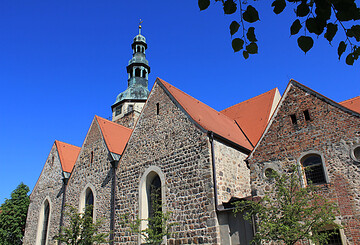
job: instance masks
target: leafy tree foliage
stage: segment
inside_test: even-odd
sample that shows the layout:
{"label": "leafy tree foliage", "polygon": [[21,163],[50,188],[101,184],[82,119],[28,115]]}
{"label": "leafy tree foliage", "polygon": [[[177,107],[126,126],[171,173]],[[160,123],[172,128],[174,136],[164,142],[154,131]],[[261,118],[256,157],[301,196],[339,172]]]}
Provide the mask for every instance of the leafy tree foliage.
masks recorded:
{"label": "leafy tree foliage", "polygon": [[0,212],[0,245],[11,245],[22,244],[22,240],[24,233],[27,213],[30,200],[27,194],[29,191],[29,187],[22,183],[11,193],[11,199],[6,199],[4,203],[1,205]]}
{"label": "leafy tree foliage", "polygon": [[68,226],[63,226],[60,233],[54,237],[54,239],[65,244],[70,245],[90,245],[102,243],[108,243],[107,238],[109,234],[105,233],[100,233],[99,229],[103,223],[102,220],[96,220],[96,222],[93,222],[92,213],[93,208],[92,205],[86,205],[85,213],[78,213],[75,207],[67,206],[68,210],[64,214],[69,218],[69,222]]}
{"label": "leafy tree foliage", "polygon": [[317,244],[326,244],[326,242],[334,232],[320,232],[330,227],[336,229],[341,227],[335,223],[335,215],[337,208],[335,204],[329,201],[319,194],[319,189],[313,185],[309,185],[303,188],[301,187],[298,172],[293,169],[288,173],[280,175],[275,172],[269,174],[273,182],[273,186],[260,201],[241,201],[236,203],[235,213],[241,212],[245,212],[244,218],[253,222],[252,216],[256,219],[256,232],[253,242],[257,243],[274,241],[282,242],[288,245],[293,245],[297,242],[304,239],[310,240]]}
{"label": "leafy tree foliage", "polygon": [[[290,35],[298,35],[297,42],[300,49],[306,53],[313,47],[314,42],[313,38],[309,34],[311,33],[318,37],[324,33],[323,37],[332,45],[332,42],[339,29],[342,30],[343,40],[337,46],[339,60],[343,53],[348,52],[345,61],[347,65],[353,65],[354,61],[358,59],[360,54],[360,25],[358,24],[360,19],[360,9],[354,0],[273,0],[271,4],[274,14],[280,14],[288,6],[294,8],[295,19],[290,27]],[[224,13],[230,15],[236,15],[237,20],[232,21],[230,25],[230,32],[231,36],[235,35],[240,30],[240,38],[234,38],[232,42],[233,51],[238,52],[243,49],[243,55],[246,60],[250,54],[258,54],[257,40],[255,36],[254,27],[247,28],[247,25],[255,22],[259,20],[259,14],[255,7],[251,5],[251,1],[235,0],[214,0],[222,3]],[[198,0],[199,10],[206,10],[210,5],[210,0]]]}
{"label": "leafy tree foliage", "polygon": [[[136,218],[135,219],[131,219],[129,214],[122,215],[121,219],[122,227],[128,227],[132,233],[140,234],[145,241],[146,244],[153,244],[151,245],[162,244],[164,237],[169,238],[172,236],[171,227],[178,223],[169,223],[171,212],[162,212],[162,206],[161,199],[159,199],[160,193],[155,192],[151,194],[151,201],[152,209],[154,212],[152,216],[145,220],[140,219]],[[141,222],[146,220],[148,225],[146,229],[141,230]]]}

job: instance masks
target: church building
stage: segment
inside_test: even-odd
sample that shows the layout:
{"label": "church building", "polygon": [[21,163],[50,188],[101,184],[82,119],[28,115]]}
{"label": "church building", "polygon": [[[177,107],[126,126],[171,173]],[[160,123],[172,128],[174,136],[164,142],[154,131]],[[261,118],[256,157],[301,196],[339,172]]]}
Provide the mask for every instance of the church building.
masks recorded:
{"label": "church building", "polygon": [[[130,220],[141,219],[141,230],[148,226],[147,220],[157,211],[151,204],[155,194],[163,212],[170,213],[169,223],[173,223],[170,237],[164,237],[163,244],[249,244],[256,228],[243,219],[242,215],[234,216],[230,203],[235,200],[248,199],[263,196],[270,183],[265,173],[270,169],[281,172],[291,165],[298,166],[299,173],[303,178],[303,185],[310,181],[320,186],[325,196],[334,201],[340,207],[336,219],[343,227],[334,238],[338,244],[360,244],[360,96],[338,104],[292,79],[282,97],[276,88],[218,112],[158,77],[151,90],[148,89],[149,62],[146,58],[147,44],[139,26],[139,35],[134,36],[132,46],[133,56],[126,67],[128,75],[128,88],[117,96],[112,107],[112,122],[95,115],[82,145],[79,147],[55,140],[38,180],[31,194],[23,245],[47,245],[58,244],[53,238],[67,222],[64,211],[69,204],[82,213],[86,205],[91,204],[93,219],[103,219],[100,231],[110,233],[111,244],[144,244],[144,239],[138,234],[132,233],[121,221],[125,214]],[[309,165],[314,171],[307,173],[304,168]]]}

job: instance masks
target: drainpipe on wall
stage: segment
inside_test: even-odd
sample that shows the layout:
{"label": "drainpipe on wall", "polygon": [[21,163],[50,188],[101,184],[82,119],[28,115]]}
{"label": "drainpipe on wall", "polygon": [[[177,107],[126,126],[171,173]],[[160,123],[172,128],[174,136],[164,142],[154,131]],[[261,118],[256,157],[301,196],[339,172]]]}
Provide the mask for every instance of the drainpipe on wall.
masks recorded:
{"label": "drainpipe on wall", "polygon": [[211,146],[211,153],[212,163],[213,175],[214,191],[215,207],[216,211],[223,211],[224,209],[222,206],[218,205],[217,187],[216,174],[215,157],[214,148],[214,144],[213,142],[214,136],[212,131],[208,131],[209,139]]}
{"label": "drainpipe on wall", "polygon": [[[60,222],[59,235],[62,231],[63,222],[64,210],[65,206],[66,194],[67,186],[70,175],[69,173],[65,172],[63,172],[63,195],[61,209],[60,218]],[[60,242],[59,243],[60,245]]]}
{"label": "drainpipe on wall", "polygon": [[114,244],[115,240],[114,242],[115,233],[114,235],[115,227],[115,214],[116,208],[115,210],[116,201],[116,197],[115,199],[116,193],[116,171],[119,161],[120,160],[112,160],[111,163],[113,174],[112,193],[112,198],[111,202],[112,210],[111,216],[110,231],[111,231],[110,236],[111,244]]}

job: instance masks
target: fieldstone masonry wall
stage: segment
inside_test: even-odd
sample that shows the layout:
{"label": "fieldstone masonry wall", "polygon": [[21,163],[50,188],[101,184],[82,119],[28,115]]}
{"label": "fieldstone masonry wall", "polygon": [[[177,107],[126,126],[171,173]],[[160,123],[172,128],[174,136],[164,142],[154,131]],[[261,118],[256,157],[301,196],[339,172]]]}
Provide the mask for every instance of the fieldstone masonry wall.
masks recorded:
{"label": "fieldstone masonry wall", "polygon": [[[104,232],[109,232],[110,230],[111,203],[113,171],[110,161],[111,161],[111,157],[104,141],[96,119],[94,119],[87,136],[83,145],[77,161],[75,165],[68,183],[66,198],[66,204],[70,205],[76,208],[83,206],[79,203],[86,201],[79,199],[89,186],[94,194],[94,215],[95,219],[101,219],[105,222],[100,230]],[[93,152],[93,160],[91,163],[91,152]]]}
{"label": "fieldstone masonry wall", "polygon": [[[342,110],[298,87],[291,85],[291,86],[275,116],[269,129],[253,153],[249,160],[251,171],[251,189],[257,191],[258,195],[263,195],[265,190],[269,190],[271,183],[264,175],[265,168],[271,167],[276,170],[283,171],[294,165],[300,164],[300,157],[309,152],[317,152],[323,156],[324,162],[329,180],[328,184],[321,185],[321,192],[327,198],[336,202],[339,208],[338,217],[344,226],[344,231],[346,239],[349,244],[360,244],[360,192],[360,165],[350,158],[351,147],[360,143],[360,118]],[[310,121],[306,121],[303,113],[307,109],[310,114]],[[293,124],[290,117],[291,113],[297,116],[297,124]]]}
{"label": "fieldstone masonry wall", "polygon": [[[156,84],[146,104],[117,169],[117,191],[116,215],[118,219],[116,223],[116,244],[135,244],[139,243],[137,234],[131,234],[128,230],[120,225],[120,216],[126,214],[131,214],[138,217],[139,213],[139,183],[146,169],[153,165],[159,167],[165,176],[165,196],[163,196],[164,208],[172,213],[170,222],[177,222],[178,224],[172,228],[173,237],[168,240],[168,244],[219,244],[219,230],[217,224],[214,199],[214,188],[212,178],[210,147],[207,135],[194,125],[185,113],[174,104],[159,84]],[[156,110],[156,103],[159,103],[159,116]]]}
{"label": "fieldstone masonry wall", "polygon": [[215,159],[216,179],[218,198],[218,205],[220,205],[224,202],[226,203],[230,201],[231,197],[243,198],[251,195],[250,184],[249,180],[250,178],[250,171],[246,165],[245,161],[247,155],[236,149],[221,142],[214,140],[214,153]]}
{"label": "fieldstone masonry wall", "polygon": [[[56,244],[52,239],[59,231],[61,210],[63,199],[63,191],[62,170],[57,149],[55,143],[54,143],[42,172],[34,189],[31,194],[30,199],[31,200],[28,211],[23,245],[35,245],[39,226],[38,222],[40,216],[40,212],[43,212],[42,206],[46,199],[48,199],[50,206],[50,210],[48,232],[49,245]],[[42,230],[42,224],[40,224],[41,228]]]}

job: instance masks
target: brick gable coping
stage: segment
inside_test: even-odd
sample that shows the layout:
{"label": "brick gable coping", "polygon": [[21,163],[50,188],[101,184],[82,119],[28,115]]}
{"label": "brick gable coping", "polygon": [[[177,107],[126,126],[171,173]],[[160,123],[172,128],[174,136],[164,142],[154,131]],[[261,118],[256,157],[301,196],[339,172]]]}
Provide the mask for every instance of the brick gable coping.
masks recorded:
{"label": "brick gable coping", "polygon": [[287,94],[291,87],[294,86],[315,97],[349,114],[360,118],[360,113],[357,112],[350,109],[346,107],[341,104],[334,101],[317,92],[302,84],[293,79],[291,79],[283,95],[280,100],[265,129],[261,137],[255,146],[253,150],[249,155],[247,159],[251,159],[258,146],[259,146],[262,140],[271,126],[273,120],[276,116],[280,107],[287,96]]}

